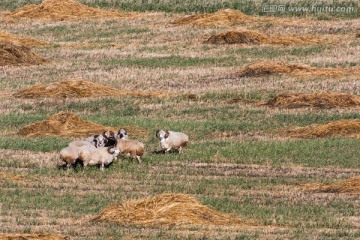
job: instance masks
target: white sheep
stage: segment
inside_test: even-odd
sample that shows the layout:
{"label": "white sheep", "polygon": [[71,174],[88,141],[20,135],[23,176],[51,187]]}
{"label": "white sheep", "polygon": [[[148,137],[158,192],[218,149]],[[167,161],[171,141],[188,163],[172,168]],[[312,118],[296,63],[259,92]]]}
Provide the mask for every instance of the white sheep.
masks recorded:
{"label": "white sheep", "polygon": [[96,148],[86,147],[82,147],[79,153],[79,158],[83,163],[84,167],[88,166],[89,165],[99,165],[101,166],[101,170],[104,171],[105,166],[107,166],[112,163],[115,158],[119,155],[120,151],[115,147],[100,147]]}
{"label": "white sheep", "polygon": [[91,136],[85,139],[85,141],[89,142],[95,146],[96,147],[104,147],[106,144],[106,139],[103,135],[99,134],[101,135],[97,135]]}
{"label": "white sheep", "polygon": [[121,139],[128,139],[128,134],[126,130],[124,129],[120,129],[117,134],[116,137],[116,138]]}
{"label": "white sheep", "polygon": [[82,148],[91,148],[96,149],[93,145],[89,144],[91,145],[75,146],[70,146],[63,148],[60,152],[60,159],[64,162],[68,169],[73,166],[80,160],[79,158],[79,154]]}
{"label": "white sheep", "polygon": [[125,155],[130,154],[131,157],[135,159],[135,157],[140,165],[141,162],[141,158],[144,154],[145,153],[144,144],[138,141],[134,140],[122,139],[118,139],[117,142],[117,149],[120,151],[121,155]]}
{"label": "white sheep", "polygon": [[165,130],[157,130],[156,135],[160,140],[160,145],[163,150],[165,150],[165,152],[169,152],[171,150],[178,150],[179,153],[181,153],[183,149],[187,144],[189,139],[187,135],[181,132],[177,132]]}

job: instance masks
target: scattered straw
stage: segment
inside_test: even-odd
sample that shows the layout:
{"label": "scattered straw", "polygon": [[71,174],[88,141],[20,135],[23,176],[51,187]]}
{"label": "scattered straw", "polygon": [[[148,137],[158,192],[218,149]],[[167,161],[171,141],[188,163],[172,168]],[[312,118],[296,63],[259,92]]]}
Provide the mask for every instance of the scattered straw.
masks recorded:
{"label": "scattered straw", "polygon": [[0,234],[0,240],[67,240],[71,239],[69,237],[65,237],[57,234]]}
{"label": "scattered straw", "polygon": [[213,44],[263,44],[286,45],[314,45],[329,44],[334,41],[334,37],[329,37],[317,35],[266,35],[257,31],[247,30],[240,29],[242,30],[234,30],[213,35],[208,38],[204,43]]}
{"label": "scattered straw", "polygon": [[59,98],[57,97],[68,98],[77,98],[96,97],[119,96],[131,96],[148,97],[157,98],[168,97],[169,94],[162,92],[150,91],[128,90],[119,90],[87,81],[82,80],[78,79],[70,79],[63,81],[54,83],[38,85],[25,89],[13,94],[14,97],[23,98],[37,98],[52,97]]}
{"label": "scattered straw", "polygon": [[46,120],[41,121],[30,124],[19,130],[18,134],[25,136],[31,137],[36,136],[63,136],[80,137],[89,136],[94,134],[98,134],[108,130],[117,131],[121,128],[125,128],[131,137],[141,137],[146,139],[148,135],[148,132],[140,127],[130,126],[108,127],[88,121],[84,120],[80,118],[76,115],[70,112],[62,112],[52,116]]}
{"label": "scattered straw", "polygon": [[360,194],[360,175],[358,175],[345,180],[335,183],[329,184],[325,184],[311,183],[303,185],[307,190],[318,192],[337,193],[339,193]]}
{"label": "scattered straw", "polygon": [[47,62],[47,60],[46,60],[40,56],[34,53],[27,47],[19,45],[17,45],[7,42],[0,42],[0,66],[17,65],[36,65],[41,64]]}
{"label": "scattered straw", "polygon": [[281,74],[288,74],[294,76],[303,78],[316,77],[330,77],[334,78],[354,74],[352,75],[360,74],[360,67],[348,68],[324,68],[312,67],[308,65],[287,63],[283,62],[275,61],[260,61],[249,64],[245,66],[241,69],[234,75],[241,77],[259,77],[268,75]]}
{"label": "scattered straw", "polygon": [[336,136],[341,136],[356,137],[356,138],[360,137],[360,119],[354,119],[350,120],[346,119],[334,121],[323,124],[314,124],[309,126],[301,127],[291,127],[278,130],[281,135],[285,135],[292,138],[320,138]]}
{"label": "scattered straw", "polygon": [[16,45],[35,46],[43,46],[48,44],[45,42],[33,39],[20,36],[18,36],[2,31],[0,31],[0,42],[8,42]]}
{"label": "scattered straw", "polygon": [[277,96],[273,98],[267,102],[260,105],[265,105],[271,107],[294,108],[310,107],[323,108],[327,109],[339,107],[339,108],[350,107],[356,107],[360,106],[360,96],[353,95],[349,94],[328,92],[319,92],[321,93],[301,94],[302,93],[296,94],[282,94]]}
{"label": "scattered straw", "polygon": [[5,15],[5,16],[16,19],[21,18],[41,19],[54,20],[76,19],[87,18],[110,18],[129,17],[134,15],[127,13],[122,13],[115,11],[108,11],[96,8],[89,7],[76,2],[72,0],[44,0],[40,5],[36,5],[32,4],[19,8]]}
{"label": "scattered straw", "polygon": [[101,221],[114,222],[126,225],[151,226],[162,226],[185,225],[247,225],[244,222],[226,215],[220,213],[198,202],[195,198],[188,195],[178,194],[162,194],[143,199],[126,201],[121,204],[111,205],[102,211],[93,221]]}
{"label": "scattered straw", "polygon": [[253,17],[246,15],[239,11],[230,9],[224,9],[218,11],[214,13],[211,13],[197,14],[182,18],[176,20],[172,22],[173,24],[178,25],[184,25],[188,24],[195,25],[204,25],[202,26],[211,25],[227,25],[232,23],[241,22],[247,20],[251,20],[254,18]]}
{"label": "scattered straw", "polygon": [[27,181],[26,179],[21,176],[9,173],[0,172],[0,179],[6,179],[14,181],[19,181],[23,182]]}

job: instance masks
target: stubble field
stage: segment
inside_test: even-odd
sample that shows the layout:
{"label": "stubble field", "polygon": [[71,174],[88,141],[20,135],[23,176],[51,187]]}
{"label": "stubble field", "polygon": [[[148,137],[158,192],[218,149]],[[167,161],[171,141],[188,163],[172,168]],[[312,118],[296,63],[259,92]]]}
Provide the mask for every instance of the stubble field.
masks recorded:
{"label": "stubble field", "polygon": [[[4,4],[1,14],[1,31],[43,41],[48,45],[32,46],[31,50],[50,61],[39,65],[0,67],[0,233],[55,233],[75,239],[351,239],[360,238],[360,206],[359,191],[348,193],[314,191],[307,186],[311,184],[337,183],[360,174],[359,147],[360,141],[357,137],[360,131],[354,128],[352,136],[332,136],[324,138],[289,138],[283,130],[291,127],[325,123],[342,119],[359,119],[359,104],[352,107],[314,107],[284,108],[266,106],[265,102],[280,94],[321,92],[326,91],[360,95],[360,76],[356,70],[360,65],[360,20],[355,18],[318,19],[314,17],[304,18],[287,18],[287,21],[263,20],[201,26],[188,24],[176,25],[171,22],[186,15],[179,13],[151,12],[137,12],[131,17],[124,18],[68,20],[60,21],[31,19],[9,20],[4,15],[14,8]],[[57,169],[60,160],[58,153],[73,138],[65,137],[24,137],[16,133],[24,126],[64,111],[73,112],[83,119],[99,124],[113,127],[129,125],[146,130],[147,134],[137,138],[146,144],[146,152],[141,165],[123,156],[103,172],[96,167],[66,171]],[[202,204],[241,220],[256,223],[252,226],[183,226],[147,227],[109,223],[96,223],[89,221],[109,205],[131,199],[138,199],[164,193],[180,193],[195,196]],[[67,98],[59,96],[35,99],[14,98],[13,93],[35,85],[59,82],[68,79],[81,79],[117,89],[162,92],[165,96],[157,97],[127,95],[93,98]],[[325,36],[332,41],[321,41],[316,44],[264,44],[260,43],[220,44],[203,43],[212,35],[236,29],[247,29],[271,36],[284,34],[302,36],[311,34]],[[309,74],[302,76],[284,73],[255,76],[239,76],[238,72],[245,66],[258,61],[279,61],[321,68],[355,69],[355,73],[343,74],[336,76]],[[168,129],[185,132],[190,136],[190,143],[183,153],[158,154],[159,142],[155,135],[156,129]]]}

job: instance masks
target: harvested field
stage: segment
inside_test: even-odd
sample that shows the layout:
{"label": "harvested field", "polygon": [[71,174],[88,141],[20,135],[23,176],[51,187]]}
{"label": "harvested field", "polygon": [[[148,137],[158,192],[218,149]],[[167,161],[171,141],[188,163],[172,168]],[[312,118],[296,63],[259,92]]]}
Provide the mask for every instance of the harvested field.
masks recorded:
{"label": "harvested field", "polygon": [[35,46],[42,46],[47,45],[47,43],[43,41],[33,39],[20,36],[17,36],[4,31],[0,31],[0,42],[8,42],[16,45]]}
{"label": "harvested field", "polygon": [[210,36],[204,43],[211,44],[261,44],[284,45],[314,45],[329,44],[334,41],[334,36],[329,37],[317,35],[266,35],[257,31],[247,30],[235,30],[221,33]]}
{"label": "harvested field", "polygon": [[329,77],[334,78],[352,74],[354,75],[360,73],[360,69],[358,67],[350,68],[324,68],[312,67],[308,65],[300,64],[295,64],[276,61],[258,61],[244,66],[241,70],[236,73],[236,76],[243,77],[259,77],[268,75],[281,74],[288,74],[297,77]]}
{"label": "harvested field", "polygon": [[172,22],[173,24],[178,25],[185,25],[189,24],[194,25],[204,25],[202,26],[211,25],[228,25],[233,23],[245,21],[255,19],[251,16],[246,15],[239,11],[230,9],[224,9],[216,12],[215,13],[211,13],[197,14],[182,18],[176,20]]}
{"label": "harvested field", "polygon": [[37,19],[56,20],[70,20],[88,18],[116,18],[129,17],[133,14],[126,13],[122,13],[115,11],[108,11],[100,9],[94,8],[89,7],[72,0],[44,0],[40,5],[36,5],[32,4],[19,8],[5,15],[7,17],[16,19],[23,18]]}
{"label": "harvested field", "polygon": [[70,239],[70,238],[55,234],[0,234],[0,240],[66,240]]}
{"label": "harvested field", "polygon": [[112,205],[103,210],[93,221],[101,221],[114,222],[126,225],[149,226],[162,226],[185,225],[237,225],[246,224],[237,219],[231,217],[217,212],[210,208],[199,203],[195,198],[188,195],[180,194],[162,194],[149,197],[144,199],[127,201],[121,204]]}
{"label": "harvested field", "polygon": [[325,92],[319,92],[321,93],[301,94],[303,93],[293,94],[281,94],[271,99],[265,103],[260,105],[265,105],[270,107],[291,108],[295,108],[310,107],[326,109],[336,108],[355,107],[360,106],[360,97],[355,95],[341,93]]}
{"label": "harvested field", "polygon": [[285,135],[292,138],[316,138],[335,137],[344,136],[349,137],[353,137],[357,138],[360,137],[360,120],[354,119],[350,120],[346,119],[330,122],[323,124],[314,124],[309,126],[301,127],[292,127],[280,130],[281,133]]}
{"label": "harvested field", "polygon": [[54,83],[38,85],[25,89],[13,94],[14,97],[21,98],[35,99],[40,98],[59,98],[57,97],[66,98],[87,98],[96,97],[125,96],[149,97],[156,98],[160,98],[169,96],[169,94],[162,92],[149,91],[129,90],[119,90],[98,84],[83,80],[79,79],[70,79],[63,81]]}
{"label": "harvested field", "polygon": [[339,182],[330,184],[322,184],[312,183],[306,184],[304,185],[305,189],[312,191],[318,192],[335,193],[343,193],[356,194],[360,194],[360,175],[356,175],[358,176],[355,176]]}
{"label": "harvested field", "polygon": [[36,65],[41,64],[47,62],[47,60],[40,56],[32,52],[28,47],[19,45],[15,45],[11,43],[7,42],[0,42],[0,66],[11,66],[32,65]]}
{"label": "harvested field", "polygon": [[48,118],[47,120],[36,122],[26,126],[18,131],[19,135],[30,137],[41,136],[63,136],[74,137],[87,136],[101,133],[108,130],[117,131],[121,128],[126,129],[130,136],[146,138],[147,134],[147,131],[138,127],[130,126],[109,127],[98,124],[84,120],[80,118],[76,115],[70,112],[62,112]]}

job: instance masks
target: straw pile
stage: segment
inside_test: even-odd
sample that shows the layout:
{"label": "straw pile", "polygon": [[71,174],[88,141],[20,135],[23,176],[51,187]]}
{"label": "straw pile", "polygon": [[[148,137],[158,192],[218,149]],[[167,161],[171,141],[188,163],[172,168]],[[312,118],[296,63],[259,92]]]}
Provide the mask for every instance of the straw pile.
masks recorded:
{"label": "straw pile", "polygon": [[223,9],[213,13],[196,14],[173,21],[172,23],[176,25],[185,25],[189,24],[194,25],[226,25],[238,22],[242,22],[244,21],[253,19],[253,17],[246,15],[239,11],[230,9]]}
{"label": "straw pile", "polygon": [[355,74],[360,71],[355,68],[351,69],[327,68],[322,68],[312,67],[308,65],[287,63],[283,62],[275,61],[258,61],[245,66],[236,73],[237,76],[242,77],[259,77],[268,75],[281,74],[287,74],[292,75],[298,77],[340,77],[344,75],[351,74]]}
{"label": "straw pile", "polygon": [[266,35],[261,33],[257,31],[253,31],[240,29],[241,30],[234,30],[213,35],[208,38],[204,43],[211,44],[263,44],[286,45],[317,45],[326,43],[330,44],[330,39],[324,36],[312,35],[305,35],[307,36],[299,35]]}
{"label": "straw pile", "polygon": [[0,30],[0,42],[7,42],[12,43],[16,45],[35,46],[43,46],[48,44],[45,42],[33,39],[20,36],[16,36],[14,35]]}
{"label": "straw pile", "polygon": [[21,176],[9,173],[0,172],[0,179],[6,179],[14,181],[21,181],[23,182],[27,180],[25,179]]}
{"label": "straw pile", "polygon": [[0,240],[66,240],[70,239],[69,237],[65,237],[60,235],[54,234],[0,234]]}
{"label": "straw pile", "polygon": [[72,0],[44,0],[40,5],[36,5],[32,4],[19,8],[5,15],[5,16],[16,19],[21,18],[41,19],[52,20],[62,20],[88,18],[112,18],[127,17],[131,15],[114,11],[107,11],[95,8],[93,8],[83,5]]}
{"label": "straw pile", "polygon": [[0,42],[0,66],[17,65],[36,65],[41,64],[47,62],[47,60],[46,60],[40,56],[34,53],[27,47],[19,45],[17,45],[7,42]]}
{"label": "straw pile", "polygon": [[48,119],[30,124],[19,130],[18,134],[25,136],[31,137],[36,136],[61,136],[82,137],[101,133],[105,131],[110,130],[116,132],[121,128],[126,129],[129,134],[133,137],[138,137],[147,138],[148,132],[141,128],[133,126],[129,126],[109,127],[101,125],[88,121],[84,120],[80,118],[76,115],[72,113],[68,112],[62,112],[48,118]]}
{"label": "straw pile", "polygon": [[359,175],[352,177],[345,180],[337,183],[327,184],[321,184],[315,183],[305,184],[304,187],[308,190],[314,191],[317,192],[338,193],[339,193],[360,194],[360,175]]}
{"label": "straw pile", "polygon": [[185,225],[236,225],[245,224],[245,223],[226,215],[220,213],[200,203],[194,198],[188,195],[178,194],[162,194],[143,199],[126,201],[121,204],[111,205],[102,211],[93,221],[105,221],[119,223],[125,225],[150,226],[162,226]]}
{"label": "straw pile", "polygon": [[296,94],[282,94],[275,97],[261,105],[265,105],[271,107],[292,108],[313,107],[318,108],[329,109],[339,107],[339,108],[350,107],[355,107],[360,106],[360,97],[355,95],[339,93],[327,92],[319,92],[321,93],[303,94],[302,93]]}
{"label": "straw pile", "polygon": [[38,85],[25,89],[13,94],[14,97],[23,98],[28,98],[32,99],[37,98],[53,97],[58,98],[60,97],[65,98],[78,98],[97,97],[120,96],[129,96],[150,97],[155,98],[168,97],[169,95],[163,92],[149,91],[127,90],[119,90],[87,81],[82,80],[78,79],[70,79],[63,81],[54,83]]}
{"label": "straw pile", "polygon": [[341,119],[343,120],[334,121],[323,124],[314,124],[309,126],[301,127],[293,127],[282,129],[281,128],[280,133],[292,138],[320,138],[337,136],[360,137],[360,119],[354,119],[350,120],[346,119]]}

